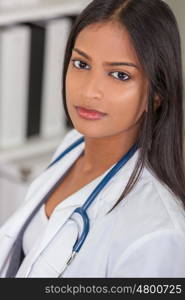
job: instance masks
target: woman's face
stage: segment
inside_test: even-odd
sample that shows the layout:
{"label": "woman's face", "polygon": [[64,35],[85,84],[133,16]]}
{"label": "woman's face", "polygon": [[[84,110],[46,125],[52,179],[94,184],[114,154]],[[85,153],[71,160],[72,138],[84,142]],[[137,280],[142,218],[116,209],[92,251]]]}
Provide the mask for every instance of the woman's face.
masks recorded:
{"label": "woman's face", "polygon": [[106,23],[100,23],[92,24],[83,29],[77,37],[73,50],[66,77],[66,94],[67,108],[71,119],[75,128],[84,135],[90,137],[106,137],[116,135],[123,135],[133,133],[138,133],[142,119],[143,114],[147,107],[147,92],[148,82],[141,67],[127,30],[122,27],[117,23],[108,22]]}

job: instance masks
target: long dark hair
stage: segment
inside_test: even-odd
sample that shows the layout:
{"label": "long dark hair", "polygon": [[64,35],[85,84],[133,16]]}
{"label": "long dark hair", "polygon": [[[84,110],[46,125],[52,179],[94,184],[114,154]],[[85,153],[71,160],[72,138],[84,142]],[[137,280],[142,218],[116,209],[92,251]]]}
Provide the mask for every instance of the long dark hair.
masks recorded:
{"label": "long dark hair", "polygon": [[[148,109],[143,121],[138,141],[140,152],[136,165],[122,194],[112,209],[127,195],[136,183],[144,166],[150,169],[155,176],[173,193],[181,200],[185,208],[185,180],[183,150],[183,94],[182,71],[181,48],[179,32],[175,16],[167,4],[161,0],[94,0],[85,8],[77,18],[71,31],[67,44],[64,62],[63,73],[63,94],[64,108],[69,121],[70,119],[66,105],[66,88],[65,84],[67,71],[69,62],[76,39],[81,30],[92,23],[103,22],[113,20],[117,21],[128,30],[137,54],[141,64],[149,81],[148,102]],[[157,94],[160,99],[160,105],[155,111],[154,106],[154,98]]]}

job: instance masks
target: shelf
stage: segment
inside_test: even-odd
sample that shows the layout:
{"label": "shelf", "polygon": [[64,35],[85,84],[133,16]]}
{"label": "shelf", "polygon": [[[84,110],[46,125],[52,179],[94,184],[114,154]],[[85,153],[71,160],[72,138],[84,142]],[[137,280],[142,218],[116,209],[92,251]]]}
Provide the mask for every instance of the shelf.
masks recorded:
{"label": "shelf", "polygon": [[43,20],[67,15],[77,15],[92,1],[88,0],[39,0],[38,3],[30,5],[2,8],[0,10],[0,26],[5,26],[17,23],[33,21]]}

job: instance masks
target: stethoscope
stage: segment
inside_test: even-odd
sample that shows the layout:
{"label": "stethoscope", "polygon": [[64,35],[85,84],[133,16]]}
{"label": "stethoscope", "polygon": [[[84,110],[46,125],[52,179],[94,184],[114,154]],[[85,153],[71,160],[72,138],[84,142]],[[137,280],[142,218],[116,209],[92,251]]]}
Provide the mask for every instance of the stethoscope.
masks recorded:
{"label": "stethoscope", "polygon": [[[93,191],[89,196],[85,202],[81,207],[77,207],[72,213],[70,217],[71,219],[73,214],[79,214],[82,219],[83,223],[83,227],[82,232],[80,235],[77,239],[73,247],[72,252],[72,253],[66,264],[58,277],[62,277],[63,274],[66,269],[71,263],[73,261],[77,254],[80,250],[88,234],[90,225],[89,216],[88,218],[87,210],[92,203],[105,186],[113,177],[127,162],[130,159],[137,149],[137,143],[135,143],[127,153],[119,160],[103,178]],[[59,161],[67,154],[84,141],[84,137],[81,137],[71,145],[56,158],[48,167],[49,168],[51,167]]]}

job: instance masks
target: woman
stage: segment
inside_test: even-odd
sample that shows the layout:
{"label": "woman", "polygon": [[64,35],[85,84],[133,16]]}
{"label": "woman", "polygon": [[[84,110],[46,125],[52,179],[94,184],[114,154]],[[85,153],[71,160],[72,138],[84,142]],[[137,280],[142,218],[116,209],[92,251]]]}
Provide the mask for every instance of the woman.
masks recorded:
{"label": "woman", "polygon": [[[66,51],[63,74],[63,96],[66,113],[74,128],[66,136],[53,157],[53,164],[38,178],[32,183],[25,202],[4,225],[0,232],[0,263],[1,277],[178,277],[185,277],[185,183],[182,138],[183,121],[182,108],[182,80],[181,57],[179,33],[174,15],[166,4],[160,0],[94,0],[84,10],[77,19],[69,37]],[[78,213],[71,214],[77,207],[81,207],[100,182],[121,160],[122,166],[97,195],[91,204],[86,206],[89,219],[89,232],[78,249],[74,247],[78,237],[82,233],[83,223]],[[77,146],[60,159],[60,153],[83,136]],[[74,260],[65,268],[70,259],[72,252],[77,254]]]}

